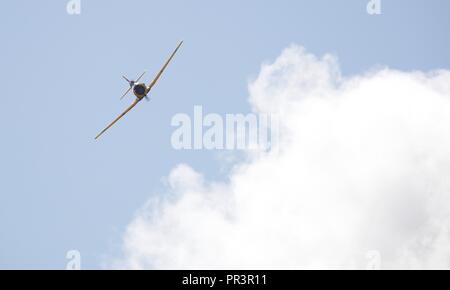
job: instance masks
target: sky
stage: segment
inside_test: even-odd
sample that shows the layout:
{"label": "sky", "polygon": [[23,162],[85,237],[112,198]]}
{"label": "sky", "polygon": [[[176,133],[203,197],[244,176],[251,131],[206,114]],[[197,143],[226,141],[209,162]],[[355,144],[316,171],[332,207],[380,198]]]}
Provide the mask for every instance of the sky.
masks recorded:
{"label": "sky", "polygon": [[[0,268],[65,269],[67,251],[75,249],[80,252],[84,269],[110,268],[112,260],[122,255],[124,233],[132,231],[136,215],[149,199],[165,191],[180,163],[187,164],[211,183],[230,179],[230,165],[224,164],[220,151],[196,150],[174,150],[169,142],[172,133],[171,118],[178,113],[192,114],[194,105],[202,105],[205,111],[221,114],[250,112],[259,103],[249,100],[249,85],[261,78],[261,64],[271,64],[291,45],[303,46],[308,52],[319,57],[325,54],[333,54],[343,76],[359,75],[380,67],[409,72],[450,68],[448,35],[450,3],[444,0],[426,1],[382,1],[382,15],[369,15],[366,10],[367,1],[304,1],[194,1],[95,1],[81,0],[81,14],[69,15],[66,10],[67,1],[8,1],[2,4],[0,20],[0,81],[2,89],[0,124],[2,135],[0,157]],[[183,46],[152,92],[152,101],[142,103],[96,142],[94,136],[133,100],[131,95],[120,102],[119,98],[127,86],[120,75],[136,78],[142,71],[147,70],[146,81],[156,72],[180,39],[185,41]]]}

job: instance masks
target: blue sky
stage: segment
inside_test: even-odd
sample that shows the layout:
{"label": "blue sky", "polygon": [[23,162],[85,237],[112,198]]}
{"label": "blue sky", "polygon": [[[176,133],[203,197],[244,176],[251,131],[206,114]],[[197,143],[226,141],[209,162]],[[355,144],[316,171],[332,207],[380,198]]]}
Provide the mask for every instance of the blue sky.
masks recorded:
{"label": "blue sky", "polygon": [[[179,112],[192,114],[194,105],[201,104],[206,112],[227,113],[249,112],[247,83],[259,73],[260,64],[274,59],[286,47],[293,43],[300,44],[314,54],[334,53],[338,58],[344,75],[360,73],[380,64],[403,70],[425,70],[450,67],[448,31],[450,24],[450,4],[447,0],[421,1],[382,1],[382,15],[372,16],[366,14],[366,0],[336,1],[162,1],[98,1],[81,0],[81,15],[67,15],[65,1],[8,1],[1,4],[0,17],[0,80],[2,88],[0,126],[2,132],[0,158],[0,268],[65,268],[65,254],[70,248],[81,251],[83,268],[98,268],[111,257],[119,255],[122,233],[134,214],[152,194],[164,186],[164,177],[177,163],[187,163],[211,179],[225,178],[215,151],[177,151],[171,148],[170,137],[174,129],[170,125],[171,116]],[[153,91],[153,100],[149,103],[143,102],[99,140],[94,142],[94,136],[132,101],[132,95],[120,102],[119,97],[128,86],[121,78],[122,74],[134,78],[147,68],[146,81],[154,74],[181,38],[186,42]]]}

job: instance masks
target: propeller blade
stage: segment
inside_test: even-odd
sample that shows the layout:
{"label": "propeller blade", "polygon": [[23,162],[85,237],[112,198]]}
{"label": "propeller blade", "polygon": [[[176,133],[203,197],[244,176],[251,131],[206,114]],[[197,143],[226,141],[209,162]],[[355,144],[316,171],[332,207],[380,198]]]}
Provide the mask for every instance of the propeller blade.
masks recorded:
{"label": "propeller blade", "polygon": [[122,76],[130,85],[131,81],[129,79],[124,76]]}
{"label": "propeller blade", "polygon": [[150,100],[150,98],[146,95],[145,94],[145,98],[148,103]]}
{"label": "propeller blade", "polygon": [[133,87],[129,87],[127,91],[120,97],[121,100],[129,93],[132,88]]}
{"label": "propeller blade", "polygon": [[145,70],[136,80],[135,83],[136,83],[143,77],[146,72]]}

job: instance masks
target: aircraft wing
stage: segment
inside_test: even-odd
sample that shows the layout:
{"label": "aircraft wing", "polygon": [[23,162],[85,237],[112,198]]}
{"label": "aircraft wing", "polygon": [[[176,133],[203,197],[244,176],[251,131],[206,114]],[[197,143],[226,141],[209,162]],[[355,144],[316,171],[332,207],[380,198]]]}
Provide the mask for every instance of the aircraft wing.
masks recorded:
{"label": "aircraft wing", "polygon": [[132,104],[121,114],[114,120],[104,129],[94,138],[97,139],[106,131],[111,127],[126,114],[133,108],[137,105],[136,104],[141,100],[137,98],[136,98]]}
{"label": "aircraft wing", "polygon": [[168,65],[180,47],[182,45],[183,41],[180,41],[180,42],[176,48],[164,64],[153,80],[149,83],[147,93],[149,92],[156,83]]}

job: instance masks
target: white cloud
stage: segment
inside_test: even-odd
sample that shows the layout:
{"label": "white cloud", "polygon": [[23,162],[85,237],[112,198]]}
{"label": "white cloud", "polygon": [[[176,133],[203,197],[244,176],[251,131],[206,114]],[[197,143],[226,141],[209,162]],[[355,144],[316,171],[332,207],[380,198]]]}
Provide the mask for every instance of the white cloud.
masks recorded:
{"label": "white cloud", "polygon": [[237,165],[229,175],[228,181],[220,184],[209,182],[187,165],[178,165],[168,176],[168,192],[159,199],[152,200],[139,211],[124,235],[123,256],[116,266],[128,268],[366,268],[366,252],[376,249],[381,255],[381,268],[450,268],[450,71],[428,73],[395,71],[387,68],[348,78],[341,77],[336,59],[328,55],[319,59],[297,46],[290,46],[273,63],[262,66],[259,76],[249,86],[251,104],[255,112],[274,112],[282,116],[279,152],[257,155]]}

